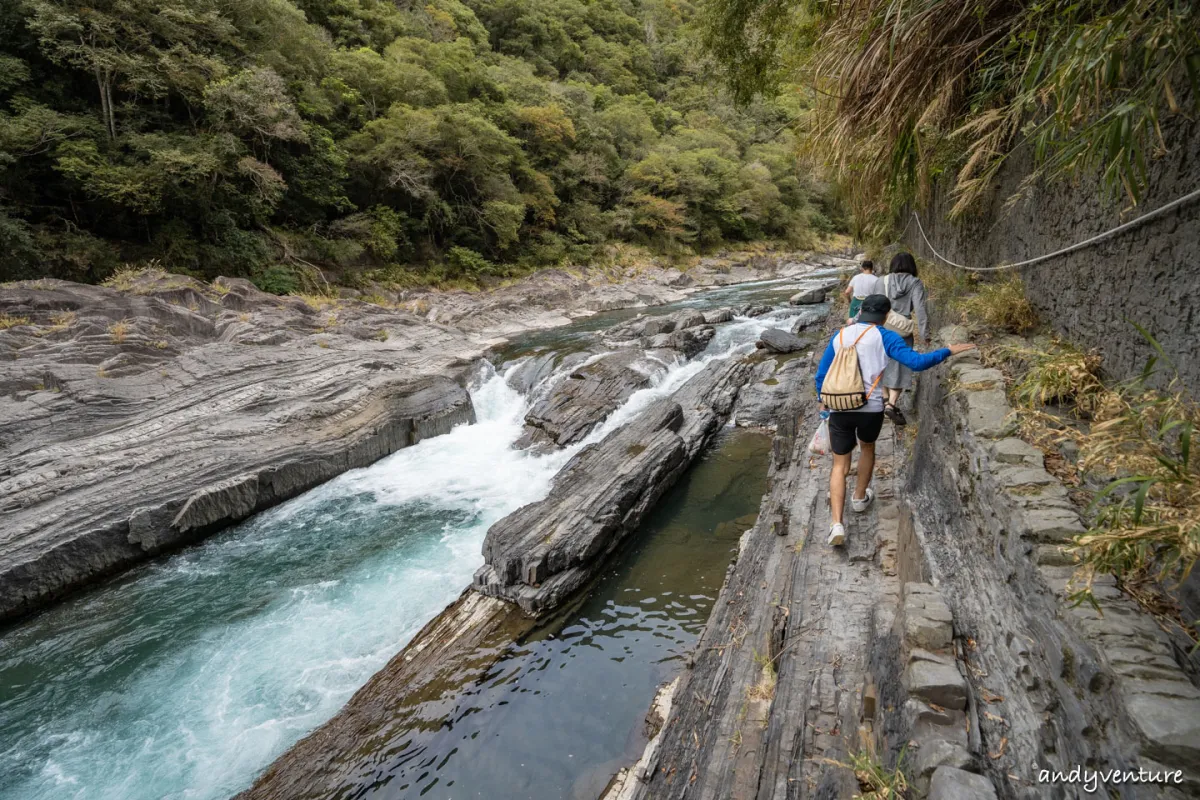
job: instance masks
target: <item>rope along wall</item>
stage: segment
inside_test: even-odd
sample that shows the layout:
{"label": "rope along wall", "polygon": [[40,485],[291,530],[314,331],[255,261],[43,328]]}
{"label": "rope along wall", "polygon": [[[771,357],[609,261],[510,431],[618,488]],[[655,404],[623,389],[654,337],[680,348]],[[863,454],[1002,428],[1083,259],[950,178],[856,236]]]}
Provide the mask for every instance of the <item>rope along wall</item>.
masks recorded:
{"label": "rope along wall", "polygon": [[[914,211],[909,222],[915,221],[919,232],[926,245],[936,258],[953,267],[973,272],[990,272],[1027,266],[1051,259],[1089,247],[1101,241],[1112,238],[1141,225],[1155,218],[1182,207],[1200,198],[1200,188],[1137,218],[1077,243],[1041,256],[1014,263],[985,267],[972,267],[954,262],[941,255],[930,241],[925,231],[918,213]],[[908,228],[908,223],[899,238],[903,239]]]}

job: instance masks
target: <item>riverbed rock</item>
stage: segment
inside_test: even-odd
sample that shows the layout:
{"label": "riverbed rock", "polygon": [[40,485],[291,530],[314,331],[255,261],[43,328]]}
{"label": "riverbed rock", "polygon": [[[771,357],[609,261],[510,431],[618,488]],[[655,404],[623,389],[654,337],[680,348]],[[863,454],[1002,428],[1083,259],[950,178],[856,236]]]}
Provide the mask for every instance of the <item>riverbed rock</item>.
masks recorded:
{"label": "riverbed rock", "polygon": [[794,359],[786,361],[781,365],[773,358],[769,358],[756,366],[750,379],[739,394],[733,417],[735,424],[741,427],[754,427],[772,430],[776,427],[780,413],[790,398],[810,380],[812,372],[809,362],[805,359]]}
{"label": "riverbed rock", "polygon": [[603,333],[602,339],[608,342],[621,342],[633,339],[650,339],[654,337],[731,320],[733,316],[732,309],[721,309],[707,314],[696,309],[684,309],[671,314],[656,316],[640,315],[610,328]]}
{"label": "riverbed rock", "polygon": [[789,298],[789,304],[794,305],[809,305],[823,303],[826,297],[826,291],[824,287],[816,287],[802,290],[796,293]]}
{"label": "riverbed rock", "polygon": [[610,552],[638,525],[664,491],[672,485],[731,412],[739,390],[751,372],[749,363],[727,359],[713,362],[686,383],[672,398],[656,401],[625,426],[576,454],[560,471],[546,499],[523,507],[490,527],[483,544],[485,565],[476,572],[474,586],[479,592],[518,604],[527,614],[538,615],[553,609],[588,580]]}
{"label": "riverbed rock", "polygon": [[87,582],[196,539],[311,488],[351,468],[365,466],[390,453],[475,418],[464,383],[484,349],[459,332],[421,321],[409,313],[353,300],[281,298],[261,293],[245,280],[223,279],[210,285],[176,275],[141,273],[125,290],[48,280],[9,284],[0,289],[0,306],[7,315],[28,319],[30,324],[0,331],[0,389],[5,397],[0,429],[0,619],[17,616]]}
{"label": "riverbed rock", "polygon": [[928,800],[993,800],[997,797],[994,785],[985,777],[950,766],[940,766],[933,773],[930,783]]}
{"label": "riverbed rock", "polygon": [[524,418],[530,430],[527,437],[518,442],[519,447],[536,442],[536,430],[561,447],[581,441],[597,425],[636,391],[650,385],[653,377],[666,371],[666,364],[646,357],[642,350],[630,349],[607,354],[589,361],[574,370],[551,389],[548,395],[535,403]]}
{"label": "riverbed rock", "polygon": [[808,344],[796,336],[784,330],[776,328],[768,328],[761,333],[758,345],[775,353],[791,353],[800,351],[807,348]]}
{"label": "riverbed rock", "polygon": [[676,351],[689,359],[703,352],[715,334],[715,329],[711,326],[701,326],[677,330],[672,333],[649,337],[643,340],[643,344],[650,349],[666,349]]}
{"label": "riverbed rock", "polygon": [[592,354],[585,352],[580,352],[563,355],[553,351],[545,351],[528,356],[505,374],[506,382],[514,389],[524,395],[529,395],[534,389],[551,377],[554,373],[572,369],[582,364]]}
{"label": "riverbed rock", "polygon": [[807,309],[795,321],[791,329],[792,334],[798,336],[803,333],[816,328],[824,321],[829,312],[822,309]]}
{"label": "riverbed rock", "polygon": [[771,312],[775,309],[772,306],[764,304],[752,304],[743,305],[738,311],[739,316],[754,318]]}

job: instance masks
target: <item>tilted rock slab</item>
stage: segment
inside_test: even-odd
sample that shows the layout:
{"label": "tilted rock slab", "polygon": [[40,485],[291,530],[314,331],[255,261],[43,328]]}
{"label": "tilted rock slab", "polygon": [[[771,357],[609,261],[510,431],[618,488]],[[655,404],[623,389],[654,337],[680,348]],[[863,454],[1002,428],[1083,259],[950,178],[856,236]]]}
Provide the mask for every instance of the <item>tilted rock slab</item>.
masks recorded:
{"label": "tilted rock slab", "polygon": [[126,292],[53,280],[11,284],[0,290],[0,311],[30,322],[0,332],[0,384],[5,412],[0,419],[0,619],[16,617],[88,582],[204,536],[305,491],[349,469],[365,466],[384,456],[475,418],[469,396],[459,382],[482,350],[461,333],[420,321],[408,314],[351,300],[320,311],[299,299],[263,295],[246,282],[230,280],[210,286],[179,276],[161,275]]}
{"label": "tilted rock slab", "polygon": [[750,376],[751,364],[732,359],[713,362],[686,383],[672,398],[656,401],[624,427],[580,451],[559,473],[547,498],[520,508],[491,527],[483,543],[485,565],[476,572],[474,586],[480,593],[512,601],[534,616],[552,609],[591,578],[603,559],[637,526],[659,498],[684,471],[731,412],[740,388]]}
{"label": "tilted rock slab", "polygon": [[638,390],[650,386],[653,375],[665,373],[667,366],[663,361],[650,359],[641,350],[624,350],[605,355],[578,367],[554,387],[548,395],[535,403],[525,417],[526,425],[537,430],[559,446],[565,446],[583,440],[593,428]]}

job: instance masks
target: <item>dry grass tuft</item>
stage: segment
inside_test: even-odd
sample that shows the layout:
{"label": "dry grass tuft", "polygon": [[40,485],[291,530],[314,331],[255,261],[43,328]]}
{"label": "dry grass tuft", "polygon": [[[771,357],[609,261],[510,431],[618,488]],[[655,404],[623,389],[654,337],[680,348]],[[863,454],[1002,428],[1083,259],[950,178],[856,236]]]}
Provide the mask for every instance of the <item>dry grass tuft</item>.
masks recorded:
{"label": "dry grass tuft", "polygon": [[1038,318],[1035,310],[1026,297],[1023,283],[1017,276],[1011,276],[1005,280],[981,285],[975,294],[965,298],[958,304],[962,311],[964,322],[979,322],[991,328],[1016,334],[1026,333],[1037,326]]}
{"label": "dry grass tuft", "polygon": [[1101,358],[1097,353],[1085,353],[1064,342],[1055,342],[1051,349],[1045,351],[1028,348],[1001,346],[994,349],[990,355],[1010,364],[1022,364],[1022,369],[1012,388],[1012,395],[1015,401],[1026,409],[1038,409],[1053,405],[1066,405],[1073,409],[1076,414],[1089,417],[1105,403],[1110,401],[1110,393],[1100,378]]}
{"label": "dry grass tuft", "polygon": [[28,317],[15,316],[11,316],[7,314],[0,314],[0,330],[6,330],[17,326],[28,325],[30,321]]}
{"label": "dry grass tuft", "polygon": [[77,315],[75,311],[66,311],[62,312],[56,312],[50,315],[50,320],[52,324],[51,330],[56,331],[60,331],[65,330],[75,323]]}
{"label": "dry grass tuft", "polygon": [[920,276],[931,299],[945,307],[958,307],[965,297],[975,292],[979,284],[979,274],[951,267],[942,263],[921,259],[918,261]]}
{"label": "dry grass tuft", "polygon": [[1085,586],[1095,574],[1113,573],[1121,580],[1136,583],[1140,576],[1151,576],[1156,582],[1170,584],[1186,579],[1200,557],[1200,461],[1192,456],[1193,437],[1200,426],[1200,407],[1175,384],[1165,391],[1148,390],[1140,381],[1113,393],[1083,441],[1079,464],[1082,473],[1112,478],[1090,504],[1096,514],[1086,534],[1077,539],[1076,548],[1086,567]]}
{"label": "dry grass tuft", "polygon": [[[1136,380],[1107,386],[1100,373],[1100,357],[1057,341],[1044,351],[1029,347],[1000,346],[985,352],[985,359],[1002,367],[1011,380],[1011,393],[1018,404],[1021,437],[1046,453],[1046,468],[1072,488],[1072,496],[1086,507],[1087,532],[1077,537],[1070,550],[1081,560],[1071,596],[1075,602],[1093,602],[1091,587],[1096,575],[1115,575],[1124,590],[1164,624],[1200,643],[1195,621],[1181,619],[1178,603],[1171,596],[1172,587],[1186,578],[1200,558],[1200,463],[1192,454],[1193,438],[1200,425],[1200,409],[1175,376],[1164,389],[1152,388],[1156,362],[1166,358],[1152,337],[1146,337],[1159,353]],[[1073,465],[1060,454],[1067,441],[1078,449],[1078,460]]]}
{"label": "dry grass tuft", "polygon": [[894,768],[888,769],[875,753],[872,741],[868,736],[866,748],[850,756],[850,765],[845,765],[853,771],[858,782],[861,793],[859,797],[875,800],[904,800],[909,797],[909,785],[903,770],[906,748],[901,750]]}
{"label": "dry grass tuft", "polygon": [[158,260],[153,259],[143,264],[138,265],[130,264],[125,264],[102,282],[103,286],[123,291],[133,290],[146,276],[164,273]]}
{"label": "dry grass tuft", "polygon": [[419,316],[424,316],[428,314],[431,308],[430,302],[423,298],[419,298],[402,304],[402,307],[409,312]]}
{"label": "dry grass tuft", "polygon": [[773,660],[765,655],[760,655],[756,652],[754,656],[755,663],[759,665],[761,670],[759,680],[747,690],[747,697],[752,700],[757,700],[769,702],[774,698],[777,681],[777,671]]}
{"label": "dry grass tuft", "polygon": [[129,321],[124,319],[113,323],[108,326],[107,331],[110,335],[114,343],[120,343],[124,342],[131,327]]}
{"label": "dry grass tuft", "polygon": [[332,295],[316,294],[294,293],[291,296],[299,298],[307,305],[311,308],[317,311],[340,308],[340,300]]}

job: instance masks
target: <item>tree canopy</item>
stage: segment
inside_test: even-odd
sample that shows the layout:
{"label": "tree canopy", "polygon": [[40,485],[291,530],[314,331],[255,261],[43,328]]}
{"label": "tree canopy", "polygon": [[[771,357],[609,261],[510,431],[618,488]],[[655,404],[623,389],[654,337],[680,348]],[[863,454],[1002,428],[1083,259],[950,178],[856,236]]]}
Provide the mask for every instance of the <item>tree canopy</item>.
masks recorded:
{"label": "tree canopy", "polygon": [[706,78],[711,70],[698,43],[696,10],[684,0],[432,0],[426,5],[366,0],[17,0],[0,8],[0,280],[49,276],[96,282],[124,263],[153,263],[199,276],[243,275],[276,292],[294,287],[295,271],[316,266],[345,278],[496,274],[590,258],[609,242],[635,242],[660,251],[684,252],[766,237],[801,243],[838,225],[825,189],[795,162],[797,145],[789,123],[805,110],[800,94],[762,100],[737,108]]}

